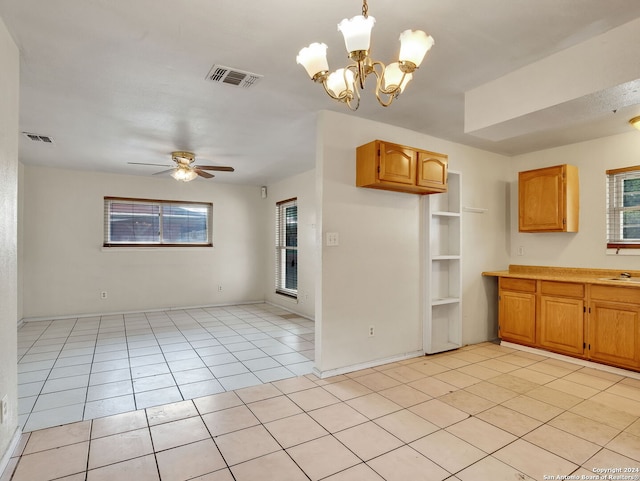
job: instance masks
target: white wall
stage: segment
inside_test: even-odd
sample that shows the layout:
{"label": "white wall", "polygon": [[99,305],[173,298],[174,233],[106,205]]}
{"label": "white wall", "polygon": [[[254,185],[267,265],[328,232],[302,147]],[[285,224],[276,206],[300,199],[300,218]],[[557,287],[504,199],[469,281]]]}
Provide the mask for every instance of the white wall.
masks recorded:
{"label": "white wall", "polygon": [[[496,337],[496,283],[481,277],[481,272],[506,266],[508,262],[507,195],[510,177],[510,159],[415,132],[352,116],[325,111],[319,117],[316,174],[318,178],[318,242],[326,232],[338,232],[341,245],[321,248],[321,269],[317,283],[316,324],[321,336],[316,338],[316,367],[322,372],[395,357],[422,349],[422,333],[420,249],[422,238],[420,230],[420,196],[355,187],[355,150],[358,145],[379,139],[448,154],[451,169],[462,172],[463,205],[489,209],[485,214],[463,213],[463,343],[475,343]],[[367,334],[369,325],[375,325],[376,335],[370,338]]]}
{"label": "white wall", "polygon": [[[265,231],[259,187],[233,185],[199,179],[188,183],[181,183],[169,178],[118,175],[24,166],[24,227],[23,314],[25,318],[172,308],[263,300],[264,264],[262,254]],[[145,249],[103,248],[103,196],[111,196],[213,202],[213,248],[151,248]],[[100,299],[100,291],[107,291],[108,299]]]}
{"label": "white wall", "polygon": [[[536,152],[514,157],[511,164],[512,174],[510,202],[511,206],[510,220],[511,228],[511,264],[602,268],[640,270],[640,256],[624,256],[606,255],[606,170],[636,165],[640,165],[640,133],[630,128],[630,132],[623,134]],[[578,166],[580,189],[580,217],[579,233],[518,233],[518,222],[517,172],[560,164],[570,164]],[[524,248],[525,256],[517,256],[517,250],[520,245]]]}
{"label": "white wall", "polygon": [[[293,176],[268,186],[268,197],[264,200],[266,225],[266,247],[264,254],[266,261],[266,276],[264,280],[265,292],[265,300],[311,319],[315,317],[315,274],[317,269],[316,258],[316,224],[315,187],[315,170]],[[297,197],[298,213],[298,298],[294,299],[275,293],[274,275],[275,269],[275,207],[277,202]]]}
{"label": "white wall", "polygon": [[18,147],[19,63],[19,52],[0,18],[0,209],[0,399],[7,397],[9,404],[9,414],[7,420],[0,425],[0,475],[3,468],[3,460],[17,432],[17,331],[16,327],[18,311],[17,306],[18,286],[17,263],[18,255],[17,251]]}

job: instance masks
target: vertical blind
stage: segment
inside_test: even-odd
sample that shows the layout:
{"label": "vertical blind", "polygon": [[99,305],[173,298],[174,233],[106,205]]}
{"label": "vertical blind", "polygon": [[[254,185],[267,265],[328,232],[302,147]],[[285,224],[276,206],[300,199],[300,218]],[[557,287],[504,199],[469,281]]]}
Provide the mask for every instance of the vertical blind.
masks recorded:
{"label": "vertical blind", "polygon": [[276,203],[276,229],[275,244],[276,248],[275,277],[276,292],[282,294],[297,298],[297,267],[298,261],[297,256],[298,252],[297,219],[297,199],[295,198]]}
{"label": "vertical blind", "polygon": [[125,246],[212,246],[211,227],[212,204],[191,202],[104,197],[104,247]]}
{"label": "vertical blind", "polygon": [[610,170],[606,171],[607,179],[607,248],[640,248],[640,166],[634,166],[625,168]]}

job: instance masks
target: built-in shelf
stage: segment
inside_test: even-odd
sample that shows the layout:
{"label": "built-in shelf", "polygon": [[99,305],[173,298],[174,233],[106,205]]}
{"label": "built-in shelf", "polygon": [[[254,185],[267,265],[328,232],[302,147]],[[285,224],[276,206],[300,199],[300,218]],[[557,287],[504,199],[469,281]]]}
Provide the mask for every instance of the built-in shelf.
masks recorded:
{"label": "built-in shelf", "polygon": [[423,344],[425,353],[430,354],[455,349],[461,347],[461,182],[460,173],[449,171],[447,193],[433,194],[424,199],[423,210],[424,240],[424,305]]}

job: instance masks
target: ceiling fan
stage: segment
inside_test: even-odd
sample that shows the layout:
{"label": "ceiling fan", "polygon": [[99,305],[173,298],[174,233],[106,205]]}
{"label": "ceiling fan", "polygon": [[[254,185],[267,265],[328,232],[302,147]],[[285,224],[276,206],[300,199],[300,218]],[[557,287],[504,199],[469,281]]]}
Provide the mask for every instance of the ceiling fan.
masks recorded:
{"label": "ceiling fan", "polygon": [[[153,175],[157,175],[171,172],[171,175],[174,179],[186,182],[193,180],[198,176],[205,178],[212,178],[215,176],[206,171],[214,171],[233,172],[235,168],[226,166],[194,165],[195,158],[195,154],[191,152],[181,151],[177,151],[171,153],[171,158],[177,164],[169,169],[154,173]],[[148,163],[128,162],[128,164],[139,165],[145,165],[166,167],[169,165],[163,164],[154,164]]]}

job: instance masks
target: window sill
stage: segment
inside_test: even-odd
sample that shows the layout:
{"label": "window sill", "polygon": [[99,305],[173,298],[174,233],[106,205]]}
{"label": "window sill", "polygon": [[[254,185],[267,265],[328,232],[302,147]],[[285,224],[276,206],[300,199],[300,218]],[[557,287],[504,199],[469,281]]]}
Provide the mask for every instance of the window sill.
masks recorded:
{"label": "window sill", "polygon": [[607,248],[606,251],[606,255],[629,256],[640,256],[640,249],[628,248]]}
{"label": "window sill", "polygon": [[198,251],[211,249],[215,246],[210,245],[206,246],[110,246],[112,247],[101,246],[101,252],[128,252],[137,251],[135,252],[144,251],[150,252],[165,251]]}

